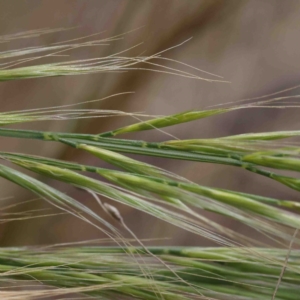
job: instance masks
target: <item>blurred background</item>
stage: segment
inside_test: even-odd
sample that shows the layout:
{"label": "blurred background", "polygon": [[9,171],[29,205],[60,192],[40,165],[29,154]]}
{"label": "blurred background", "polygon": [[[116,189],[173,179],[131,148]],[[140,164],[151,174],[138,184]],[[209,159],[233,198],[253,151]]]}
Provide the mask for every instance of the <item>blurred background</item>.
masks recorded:
{"label": "blurred background", "polygon": [[[107,38],[137,29],[127,34],[121,39],[104,46],[81,48],[71,53],[73,58],[103,57],[129,48],[143,42],[143,44],[126,52],[127,56],[154,54],[179,44],[192,37],[190,41],[175,49],[168,51],[165,56],[221,76],[231,83],[213,83],[140,70],[123,73],[102,73],[90,75],[21,80],[0,83],[0,111],[18,110],[76,103],[105,97],[116,93],[132,91],[136,93],[89,104],[87,108],[117,109],[128,112],[144,112],[148,114],[170,114],[192,109],[203,109],[213,105],[269,94],[299,84],[300,66],[300,1],[258,0],[247,1],[199,0],[146,0],[142,1],[128,0],[22,0],[0,0],[0,35],[4,35],[45,28],[69,28],[73,29],[0,44],[0,51],[58,43],[98,33],[89,40]],[[179,138],[208,138],[240,133],[299,129],[300,122],[299,111],[294,109],[248,109],[165,129],[167,132]],[[167,169],[200,184],[287,199],[296,199],[295,193],[266,179],[232,167],[177,161],[147,157],[138,158]],[[3,222],[0,227],[0,246],[14,246],[72,242],[103,238],[99,231],[69,215],[56,214],[56,216],[36,218],[21,221]],[[169,238],[162,240],[155,240],[155,244],[198,245],[211,245],[211,242],[186,233],[174,227],[126,207],[117,205],[127,225],[141,238]],[[71,149],[55,143],[47,143],[27,140],[7,139],[1,137],[1,149],[5,151],[23,152],[70,160],[98,166],[108,166],[99,160],[82,152]],[[133,119],[117,117],[86,120],[82,122],[68,121],[57,121],[19,125],[13,128],[90,133],[98,133],[132,123]],[[10,212],[39,210],[39,215],[59,213],[42,200],[30,201],[36,196],[0,178],[0,198],[4,206],[12,205]],[[101,215],[106,216],[89,195],[63,184],[42,178],[47,182],[92,208]],[[255,234],[246,227],[227,219],[205,213],[216,221],[246,235]],[[139,138],[149,141],[162,141],[170,138],[156,130],[137,135],[131,134],[127,138]],[[165,61],[164,65],[174,67],[174,63]]]}

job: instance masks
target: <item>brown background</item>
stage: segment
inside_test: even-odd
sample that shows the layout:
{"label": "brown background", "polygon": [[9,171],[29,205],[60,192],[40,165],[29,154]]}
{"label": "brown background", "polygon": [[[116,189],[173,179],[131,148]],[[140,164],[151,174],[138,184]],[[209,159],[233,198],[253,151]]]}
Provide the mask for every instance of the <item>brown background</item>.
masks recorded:
{"label": "brown background", "polygon": [[[123,1],[81,0],[51,0],[11,1],[0,0],[0,35],[42,28],[77,27],[76,29],[0,44],[0,51],[22,47],[46,45],[105,31],[98,38],[109,37],[139,28],[122,39],[107,46],[80,49],[72,54],[74,58],[101,57],[123,50],[142,42],[141,46],[128,52],[129,56],[142,54],[150,55],[178,44],[193,36],[191,41],[167,53],[166,56],[222,76],[231,83],[211,83],[150,72],[136,71],[121,74],[103,73],[92,75],[23,80],[0,83],[0,99],[1,111],[16,110],[74,103],[100,98],[119,92],[135,91],[134,95],[120,97],[88,106],[93,107],[129,111],[143,111],[149,114],[169,114],[191,109],[196,109],[271,93],[297,84],[300,73],[300,53],[299,49],[300,9],[299,1],[248,1],[140,0]],[[255,109],[230,113],[225,115],[170,128],[165,130],[179,138],[201,138],[222,136],[236,133],[296,129],[300,127],[299,111],[290,109],[285,110]],[[289,199],[297,199],[296,195],[287,189],[268,180],[231,167],[148,158],[142,158],[146,161],[158,165],[202,184]],[[1,245],[28,245],[79,241],[103,237],[98,231],[70,216],[59,215],[54,217],[2,223],[0,230]],[[159,243],[190,245],[207,245],[211,242],[187,234],[167,224],[125,207],[118,206],[126,222],[140,238],[167,237],[173,238]],[[1,149],[67,159],[102,166],[107,165],[92,157],[57,144],[23,140],[1,138]],[[96,133],[115,128],[123,124],[129,124],[133,120],[123,118],[101,119],[82,122],[62,122],[58,121],[20,125],[13,127],[57,131],[72,131]],[[11,195],[12,199],[2,201],[3,205],[11,203],[21,203],[35,196],[1,179],[1,199]],[[74,190],[65,185],[46,180],[89,206],[102,215],[101,211],[88,195]],[[56,212],[49,205],[40,200],[14,208],[18,211],[47,208],[39,214]],[[154,130],[137,136],[150,141],[162,141],[168,137]],[[252,234],[247,228],[232,221],[211,216],[220,222],[248,235]],[[168,66],[175,66],[171,63],[164,62]]]}

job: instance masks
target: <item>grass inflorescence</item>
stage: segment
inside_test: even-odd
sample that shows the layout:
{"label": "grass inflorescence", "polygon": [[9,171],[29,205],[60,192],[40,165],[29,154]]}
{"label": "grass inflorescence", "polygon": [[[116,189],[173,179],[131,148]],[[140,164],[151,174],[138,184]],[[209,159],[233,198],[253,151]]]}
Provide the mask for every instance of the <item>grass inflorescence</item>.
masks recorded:
{"label": "grass inflorescence", "polygon": [[[207,139],[168,139],[158,142],[150,142],[146,140],[130,140],[120,136],[127,133],[158,129],[206,118],[215,117],[241,109],[280,108],[285,106],[286,97],[276,97],[248,104],[229,105],[225,107],[184,112],[168,116],[150,117],[142,114],[90,109],[75,109],[67,106],[0,113],[0,137],[39,140],[50,143],[59,143],[86,153],[113,166],[104,168],[24,153],[0,152],[0,176],[32,192],[60,209],[77,217],[102,231],[118,245],[114,247],[72,245],[65,247],[0,248],[0,271],[4,288],[0,290],[0,296],[10,299],[20,298],[37,299],[53,296],[62,297],[66,295],[80,294],[87,298],[112,299],[119,297],[143,299],[271,299],[296,300],[300,283],[299,252],[291,248],[300,244],[297,234],[300,227],[300,203],[287,199],[280,199],[206,186],[186,180],[178,175],[130,157],[126,154],[136,154],[171,159],[233,166],[284,185],[300,192],[300,179],[295,175],[288,176],[281,174],[282,170],[300,172],[299,146],[295,143],[285,143],[285,139],[300,136],[300,131],[287,131],[251,133]],[[36,77],[74,75],[112,71],[127,71],[133,69],[144,69],[201,80],[200,76],[167,67],[156,62],[173,61],[162,57],[160,53],[146,57],[125,57],[118,53],[109,57],[45,64],[36,63],[39,59],[78,48],[102,46],[115,40],[120,36],[91,42],[57,45],[0,52],[0,59],[15,59],[1,64],[0,81],[15,80]],[[102,197],[127,205],[216,243],[218,247],[205,248],[197,247],[146,247],[135,235],[112,204],[102,203]],[[65,120],[108,116],[128,116],[140,120],[132,124],[99,134],[39,131],[3,128],[11,124],[49,120]],[[45,183],[47,177],[79,188],[95,198],[106,213],[115,219],[124,231],[128,231],[134,240],[128,241],[122,237],[121,231],[82,203]],[[230,218],[266,237],[264,241],[245,236],[204,216],[201,211],[207,211]],[[15,165],[41,176],[37,178],[15,169]],[[1,41],[6,42],[22,36],[4,36]],[[23,34],[27,37],[43,33],[34,31]],[[90,178],[89,173],[95,173],[99,177]],[[16,286],[22,287],[21,291],[13,290]],[[24,55],[42,55],[28,58]],[[273,249],[268,245],[271,240],[274,245]],[[24,62],[31,65],[21,67]]]}
{"label": "grass inflorescence", "polygon": [[[65,288],[69,288],[69,293],[82,293],[92,298],[100,296],[106,299],[114,298],[116,294],[146,299],[156,299],[156,295],[151,288],[151,284],[155,283],[164,299],[226,299],[230,296],[239,299],[254,299],[258,293],[261,299],[270,299],[277,280],[286,251],[266,248],[248,249],[261,255],[253,258],[239,248],[219,248],[149,247],[148,250],[169,265],[186,283],[179,281],[174,274],[156,261],[141,248],[132,247],[129,249],[117,247],[85,246],[75,246],[67,248],[56,247],[52,248],[42,248],[2,249],[0,253],[0,269],[3,277],[13,286],[19,280],[30,281],[33,287],[32,276],[37,288],[41,283],[61,288],[57,291],[45,288],[49,295],[63,295],[67,293]],[[296,250],[290,253],[290,270],[287,270],[276,299],[295,299],[300,279],[299,272],[299,254]],[[145,266],[151,270],[151,279],[147,278],[140,269],[140,263],[134,259],[128,257],[128,251],[143,258]],[[267,261],[264,257],[273,257],[272,261]]]}

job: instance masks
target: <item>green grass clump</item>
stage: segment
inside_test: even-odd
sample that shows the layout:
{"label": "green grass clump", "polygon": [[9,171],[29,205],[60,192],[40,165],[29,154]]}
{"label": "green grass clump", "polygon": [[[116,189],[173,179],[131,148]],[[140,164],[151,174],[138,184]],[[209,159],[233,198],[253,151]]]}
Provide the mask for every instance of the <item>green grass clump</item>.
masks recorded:
{"label": "green grass clump", "polygon": [[[288,199],[279,199],[205,186],[186,180],[178,175],[127,156],[129,153],[178,160],[228,165],[262,176],[300,192],[300,181],[297,177],[282,175],[281,170],[300,172],[299,148],[296,143],[286,143],[281,140],[300,135],[300,131],[285,131],[247,134],[207,139],[168,140],[157,142],[119,138],[123,134],[161,128],[211,117],[237,110],[273,106],[280,98],[274,98],[251,104],[206,110],[184,112],[168,116],[158,116],[110,131],[96,134],[40,131],[2,128],[11,124],[49,120],[66,120],[117,115],[134,116],[121,112],[57,107],[40,110],[5,112],[0,113],[0,137],[39,140],[50,143],[59,143],[87,153],[118,168],[102,168],[89,165],[27,154],[0,151],[2,162],[0,166],[0,176],[30,191],[64,211],[77,217],[102,231],[116,243],[115,247],[71,245],[67,247],[0,248],[0,272],[4,289],[0,290],[0,295],[6,299],[20,298],[39,299],[52,296],[59,297],[76,294],[86,298],[107,299],[128,298],[147,299],[276,299],[289,300],[298,299],[300,282],[300,251],[291,249],[300,244],[297,234],[300,227],[299,203]],[[146,64],[146,71],[159,64],[152,61],[164,58],[159,54],[147,57],[124,57],[118,54],[103,58],[45,64],[36,64],[37,56],[29,59],[19,57],[44,53],[67,51],[80,47],[95,47],[112,41],[116,38],[86,43],[24,49],[0,53],[0,59],[15,59],[0,69],[0,81],[14,80],[37,77],[77,75],[108,71],[141,69],[138,64]],[[115,207],[102,202],[102,196],[137,209],[192,233],[217,243],[219,247],[206,248],[196,247],[145,247],[127,225]],[[81,189],[92,195],[106,213],[118,221],[120,226],[132,236],[132,240],[124,239],[118,229],[77,200],[48,185],[44,181],[48,177]],[[272,249],[268,244],[240,234],[203,216],[202,211],[208,211],[230,218],[248,226],[276,245]],[[161,72],[201,80],[199,76],[160,65]],[[37,179],[14,168],[15,165],[40,175]],[[37,31],[25,33],[24,37],[41,33]],[[24,62],[33,64],[25,67],[15,66]],[[6,41],[21,36],[2,37]],[[89,173],[96,173],[98,178],[90,178]],[[21,291],[13,290],[16,286],[22,287]],[[140,119],[146,116],[135,114]]]}
{"label": "green grass clump", "polygon": [[[148,248],[149,251],[161,259],[173,269],[184,281],[179,281],[173,273],[144,252],[144,248],[134,248],[87,246],[82,247],[74,246],[70,248],[10,249],[2,249],[0,253],[0,270],[12,284],[19,280],[27,280],[34,276],[36,281],[62,288],[68,287],[69,291],[85,293],[92,298],[101,296],[105,299],[113,299],[117,294],[146,299],[155,299],[161,296],[165,299],[203,299],[204,295],[210,299],[227,299],[229,295],[235,299],[256,299],[256,295],[260,295],[260,299],[269,299],[277,282],[286,250],[253,248],[249,250],[258,254],[251,257],[248,252],[238,248],[200,248],[168,247]],[[276,299],[295,299],[300,281],[299,268],[299,251],[292,251],[290,258],[290,269],[286,273],[281,283],[281,288]],[[128,257],[128,252],[143,258],[144,266],[151,270],[151,278],[149,278],[141,271],[139,262],[133,257]],[[66,294],[66,289],[61,289],[61,295]],[[60,294],[54,289],[53,294]],[[234,251],[235,256],[231,257]],[[272,260],[267,259],[272,256]]]}

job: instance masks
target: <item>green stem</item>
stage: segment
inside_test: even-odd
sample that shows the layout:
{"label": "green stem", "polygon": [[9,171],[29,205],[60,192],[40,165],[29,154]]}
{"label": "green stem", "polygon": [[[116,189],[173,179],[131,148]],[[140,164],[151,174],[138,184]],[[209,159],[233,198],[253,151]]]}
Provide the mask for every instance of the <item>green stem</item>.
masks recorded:
{"label": "green stem", "polygon": [[278,181],[291,188],[300,191],[300,182],[298,183],[297,179],[279,175],[269,171],[257,168],[255,164],[241,161],[235,158],[222,157],[213,155],[201,154],[195,152],[171,149],[159,143],[150,143],[142,141],[138,141],[100,137],[99,135],[78,134],[64,133],[44,132],[36,131],[20,130],[6,129],[0,128],[0,136],[21,138],[36,139],[47,141],[54,141],[66,143],[76,148],[78,144],[86,144],[117,152],[128,153],[160,157],[183,160],[229,165],[243,168],[249,171]]}

